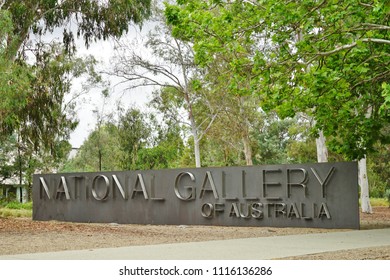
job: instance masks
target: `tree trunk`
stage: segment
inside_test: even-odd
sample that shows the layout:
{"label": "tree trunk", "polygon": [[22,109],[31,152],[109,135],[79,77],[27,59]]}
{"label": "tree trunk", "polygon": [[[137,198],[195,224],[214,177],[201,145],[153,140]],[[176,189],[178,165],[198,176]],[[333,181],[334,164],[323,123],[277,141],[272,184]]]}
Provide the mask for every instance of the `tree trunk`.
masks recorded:
{"label": "tree trunk", "polygon": [[194,152],[196,168],[201,168],[200,149],[199,137],[196,124],[192,114],[189,114],[190,121],[191,125],[191,129],[194,140]]}
{"label": "tree trunk", "polygon": [[249,138],[246,136],[245,135],[242,139],[242,140],[244,147],[244,151],[246,163],[247,166],[251,166],[253,165],[252,156],[252,151]]}
{"label": "tree trunk", "polygon": [[328,151],[326,145],[326,139],[324,135],[322,129],[319,133],[319,137],[316,139],[317,155],[317,160],[319,163],[324,162],[328,162]]}
{"label": "tree trunk", "polygon": [[366,157],[364,157],[358,162],[359,170],[359,183],[361,191],[361,208],[363,213],[373,213],[373,211],[370,203],[369,192],[369,187],[367,173],[367,164]]}
{"label": "tree trunk", "polygon": [[182,69],[182,73],[185,87],[183,92],[184,94],[185,101],[188,107],[188,116],[190,123],[191,127],[191,131],[194,139],[194,152],[196,168],[200,168],[201,166],[200,149],[200,140],[198,132],[198,130],[193,113],[192,106],[189,89],[189,79],[187,75],[188,69],[186,68],[186,64],[183,57],[180,45],[177,39],[174,39],[175,42],[178,50],[179,50],[178,55],[179,53],[180,64]]}
{"label": "tree trunk", "polygon": [[244,109],[245,103],[245,99],[244,97],[240,97],[238,101],[239,103],[239,111],[240,113],[239,120],[241,120],[241,124],[240,124],[242,132],[242,140],[244,148],[244,152],[246,163],[247,166],[251,166],[253,165],[252,154],[252,149],[250,141],[250,131],[249,133],[250,122],[246,113]]}

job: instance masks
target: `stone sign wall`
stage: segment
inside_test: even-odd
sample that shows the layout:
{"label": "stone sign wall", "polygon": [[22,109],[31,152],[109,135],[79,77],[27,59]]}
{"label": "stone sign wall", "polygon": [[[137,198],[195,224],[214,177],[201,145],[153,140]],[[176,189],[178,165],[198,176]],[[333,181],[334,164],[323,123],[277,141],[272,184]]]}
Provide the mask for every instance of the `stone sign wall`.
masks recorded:
{"label": "stone sign wall", "polygon": [[331,163],[288,165],[271,165],[244,167],[205,168],[87,173],[73,173],[34,175],[33,192],[33,220],[54,220],[80,222],[192,225],[255,226],[290,227],[353,228],[359,228],[358,184],[357,163]]}

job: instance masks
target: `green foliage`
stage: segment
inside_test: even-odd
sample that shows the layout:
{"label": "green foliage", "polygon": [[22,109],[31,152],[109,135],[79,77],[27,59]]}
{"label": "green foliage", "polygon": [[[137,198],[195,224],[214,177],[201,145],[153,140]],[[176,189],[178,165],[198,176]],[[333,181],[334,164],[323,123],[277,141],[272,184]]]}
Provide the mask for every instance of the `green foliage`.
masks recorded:
{"label": "green foliage", "polygon": [[[106,39],[111,36],[119,37],[128,30],[130,21],[139,24],[150,14],[150,0],[139,1],[125,0],[116,0],[104,1],[84,0],[80,1],[70,0],[61,1],[55,0],[7,1],[1,2],[0,19],[0,139],[2,146],[0,150],[1,180],[17,175],[20,181],[31,184],[31,174],[36,170],[46,172],[58,167],[70,150],[68,140],[70,132],[74,130],[77,124],[74,111],[74,102],[64,103],[66,94],[70,93],[73,78],[88,74],[88,84],[96,85],[102,81],[94,70],[95,60],[90,58],[80,59],[75,56],[76,49],[71,21],[77,23],[77,36],[83,36],[87,46],[94,40]],[[57,28],[63,28],[63,43],[55,42],[46,43],[41,40],[47,32],[52,32]],[[37,35],[34,41],[30,40],[30,33]]]}
{"label": "green foliage", "polygon": [[[93,61],[81,60],[65,54],[63,49],[57,44],[45,45],[40,43],[35,50],[36,62],[34,66],[25,65],[19,61],[10,63],[11,69],[22,69],[26,72],[17,71],[8,75],[1,76],[0,81],[4,86],[0,87],[4,97],[0,102],[0,141],[2,145],[0,152],[1,173],[2,179],[15,177],[26,184],[31,184],[33,173],[37,170],[47,172],[59,166],[70,150],[70,145],[67,141],[70,133],[76,127],[77,123],[73,109],[75,103],[64,104],[65,96],[70,92],[71,80],[89,71]],[[25,73],[24,80],[18,73]]]}
{"label": "green foliage", "polygon": [[12,35],[13,25],[11,17],[12,16],[8,11],[0,10],[0,74],[0,94],[2,98],[0,100],[0,133],[7,133],[12,132],[13,128],[19,124],[18,116],[19,108],[25,108],[27,101],[27,96],[31,91],[30,87],[31,75],[32,75],[30,67],[22,63],[17,63],[7,58],[6,54],[7,48],[7,41],[13,38],[13,33]]}
{"label": "green foliage", "polygon": [[67,162],[61,171],[65,172],[88,171],[110,171],[117,170],[158,169],[179,167],[179,163],[184,147],[183,141],[180,135],[180,129],[174,125],[165,125],[157,123],[155,116],[142,113],[139,109],[131,108],[125,112],[120,114],[119,119],[117,123],[109,122],[104,122],[94,130],[80,148],[75,157]]}
{"label": "green foliage", "polygon": [[292,134],[292,126],[298,121],[295,119],[289,119],[281,120],[271,114],[266,120],[266,124],[262,128],[255,130],[256,134],[255,136],[257,141],[257,150],[255,164],[278,164],[287,163],[291,161],[291,159],[288,154],[288,148],[295,143],[300,143],[294,140],[297,136]]}
{"label": "green foliage", "polygon": [[390,188],[390,164],[389,160],[390,156],[390,145],[376,145],[376,152],[369,155],[367,159],[368,176],[370,184],[370,196],[375,197],[386,197],[386,190]]}
{"label": "green foliage", "polygon": [[[376,207],[384,207],[388,205],[388,203],[386,199],[387,198],[370,198],[370,202],[371,206]],[[359,198],[359,200],[359,205],[361,202]]]}
{"label": "green foliage", "polygon": [[121,168],[125,170],[132,170],[137,169],[138,154],[141,149],[146,148],[152,134],[152,128],[150,124],[146,120],[147,116],[139,110],[134,108],[127,111],[124,115],[120,116],[119,125],[119,138],[121,150],[123,153],[123,157],[121,161]]}
{"label": "green foliage", "polygon": [[25,203],[15,202],[17,201],[13,201],[8,203],[5,205],[5,208],[10,209],[19,209],[32,210],[32,202]]}
{"label": "green foliage", "polygon": [[111,123],[107,123],[99,127],[91,133],[77,152],[76,156],[70,160],[66,162],[62,169],[63,172],[73,172],[78,171],[80,172],[105,171],[120,170],[120,165],[118,161],[121,158],[122,154],[120,150],[119,133],[117,126]]}
{"label": "green foliage", "polygon": [[295,141],[291,143],[289,143],[287,153],[289,159],[294,163],[305,163],[316,162],[317,160],[316,147],[315,140],[311,138],[309,138],[305,140],[307,141]]}
{"label": "green foliage", "polygon": [[30,31],[39,36],[52,31],[56,28],[64,27],[63,42],[65,49],[69,52],[74,52],[76,48],[74,37],[75,35],[70,28],[70,22],[75,20],[77,28],[76,36],[83,36],[86,46],[95,40],[106,39],[111,36],[120,37],[123,33],[128,31],[129,23],[132,22],[139,24],[150,15],[150,0],[143,0],[141,1],[129,0],[124,1],[120,0],[100,1],[88,0],[67,0],[63,1],[53,0],[40,0],[20,1],[6,0],[2,5],[2,9],[9,11],[14,24],[13,33],[17,34],[9,44],[8,51],[8,57],[15,57],[20,47],[27,37]]}
{"label": "green foliage", "polygon": [[193,41],[196,61],[208,71],[221,60],[231,67],[223,78],[229,89],[243,95],[256,93],[261,96],[263,109],[268,111],[276,110],[281,118],[290,117],[302,112],[314,117],[316,125],[314,132],[322,130],[327,138],[331,149],[349,159],[359,159],[373,151],[377,142],[386,143],[390,136],[382,131],[389,124],[390,118],[387,104],[388,90],[386,83],[390,76],[388,69],[390,44],[388,40],[389,4],[384,0],[375,1],[373,5],[365,4],[358,0],[330,1],[264,1],[260,4],[249,1],[235,1],[223,2],[192,0],[180,1],[180,5],[166,5],[165,15],[172,28],[175,37]]}
{"label": "green foliage", "polygon": [[[200,163],[199,141],[203,134],[203,130],[200,124],[206,123],[206,127],[209,120],[199,116],[193,109],[193,104],[196,103],[199,96],[198,90],[200,85],[196,81],[199,74],[198,68],[194,64],[192,45],[172,37],[170,27],[166,23],[161,13],[157,8],[153,18],[157,23],[155,26],[148,34],[145,41],[140,46],[147,51],[140,53],[133,48],[126,44],[121,44],[119,49],[121,51],[117,57],[114,69],[112,74],[119,77],[128,84],[128,88],[133,88],[149,86],[153,86],[157,88],[154,93],[154,98],[151,104],[162,113],[165,120],[169,119],[175,123],[186,124],[189,128],[188,130],[194,139],[194,149],[196,166],[200,167]],[[153,57],[147,54],[151,53]]]}
{"label": "green foliage", "polygon": [[32,202],[26,203],[21,203],[14,201],[7,201],[9,200],[0,199],[0,217],[4,218],[15,217],[26,217],[28,218],[32,217]]}
{"label": "green foliage", "polygon": [[4,179],[11,178],[17,173],[17,165],[16,161],[10,161],[10,158],[15,158],[17,157],[15,148],[16,144],[16,139],[14,135],[12,135],[8,137],[0,137],[0,178]]}
{"label": "green foliage", "polygon": [[180,167],[179,161],[182,153],[183,147],[183,143],[180,135],[173,133],[168,133],[164,138],[159,140],[157,145],[153,147],[141,149],[139,152],[137,167],[137,169],[141,169],[145,170],[152,169],[175,168]]}

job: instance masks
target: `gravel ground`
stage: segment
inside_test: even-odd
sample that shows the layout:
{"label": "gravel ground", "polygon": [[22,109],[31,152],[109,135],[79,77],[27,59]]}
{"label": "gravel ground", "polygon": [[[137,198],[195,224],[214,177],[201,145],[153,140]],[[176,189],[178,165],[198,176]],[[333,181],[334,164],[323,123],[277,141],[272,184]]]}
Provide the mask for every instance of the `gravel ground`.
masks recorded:
{"label": "gravel ground", "polygon": [[[163,226],[141,225],[93,224],[70,223],[53,221],[44,222],[23,218],[0,218],[0,255],[29,253],[100,248],[155,244],[230,239],[302,234],[319,233],[339,230],[304,228],[281,228],[259,227],[225,227],[203,226]],[[369,260],[383,259],[390,260],[390,246],[350,250],[293,257],[287,259],[332,259]],[[376,207],[373,214],[361,214],[361,230],[390,227],[390,207]]]}

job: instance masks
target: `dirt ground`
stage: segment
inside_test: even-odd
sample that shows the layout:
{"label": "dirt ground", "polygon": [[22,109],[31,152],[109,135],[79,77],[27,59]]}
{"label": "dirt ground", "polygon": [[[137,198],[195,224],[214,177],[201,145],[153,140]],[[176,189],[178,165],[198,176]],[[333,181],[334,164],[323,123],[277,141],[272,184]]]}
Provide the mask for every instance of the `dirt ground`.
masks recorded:
{"label": "dirt ground", "polygon": [[[27,253],[99,248],[184,242],[195,242],[200,241],[245,238],[316,233],[341,230],[302,228],[281,228],[259,227],[224,227],[202,226],[171,226],[137,225],[101,224],[90,224],[72,223],[52,221],[48,222],[35,221],[25,218],[0,218],[0,255],[5,255]],[[390,246],[331,252],[327,253],[300,256],[289,259],[365,260],[390,260]],[[390,207],[376,207],[373,214],[361,214],[361,230],[390,227]]]}

